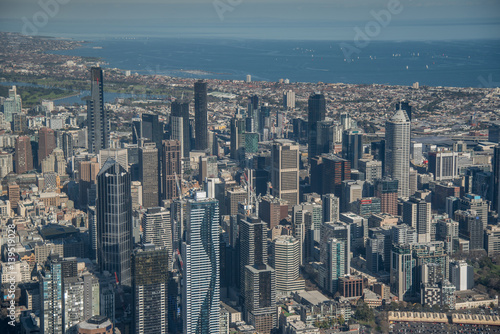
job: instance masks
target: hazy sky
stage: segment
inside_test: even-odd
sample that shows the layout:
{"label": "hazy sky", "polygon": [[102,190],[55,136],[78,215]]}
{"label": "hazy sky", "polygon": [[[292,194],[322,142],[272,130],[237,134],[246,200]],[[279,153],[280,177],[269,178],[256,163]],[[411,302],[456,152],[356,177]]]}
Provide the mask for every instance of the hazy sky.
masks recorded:
{"label": "hazy sky", "polygon": [[0,0],[0,30],[17,31],[27,31],[27,25],[39,22],[35,27],[37,33],[60,35],[99,36],[162,36],[195,37],[199,36],[218,37],[350,40],[355,37],[357,27],[364,31],[366,23],[375,22],[374,14],[385,11],[394,3],[398,4],[398,9],[371,38],[375,40],[454,39],[500,38],[500,0],[161,0]]}

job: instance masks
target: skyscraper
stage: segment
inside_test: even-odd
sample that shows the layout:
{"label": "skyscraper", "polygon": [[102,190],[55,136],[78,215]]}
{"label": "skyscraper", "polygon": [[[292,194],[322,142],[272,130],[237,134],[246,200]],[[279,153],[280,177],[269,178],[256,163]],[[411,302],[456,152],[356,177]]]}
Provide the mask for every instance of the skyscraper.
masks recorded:
{"label": "skyscraper", "polygon": [[153,207],[155,208],[150,208],[144,213],[142,221],[142,228],[145,243],[152,244],[163,249],[166,249],[170,257],[173,251],[172,240],[172,228],[170,211],[160,207]]}
{"label": "skyscraper", "polygon": [[150,114],[142,113],[142,128],[141,135],[142,139],[150,141],[156,144],[157,149],[161,146],[161,142],[163,138],[163,134],[162,123],[160,123],[157,114]]}
{"label": "skyscraper", "polygon": [[272,147],[272,186],[273,196],[288,201],[290,208],[299,203],[299,145],[289,140],[275,140]]}
{"label": "skyscraper", "polygon": [[326,103],[324,95],[320,94],[314,94],[309,97],[308,102],[308,155],[309,161],[314,157],[322,153],[328,153],[326,152],[319,152],[317,144],[317,130],[318,122],[325,120],[326,108]]}
{"label": "skyscraper", "polygon": [[182,152],[182,157],[189,157],[189,153],[191,148],[190,143],[189,118],[189,103],[181,101],[172,102],[171,109],[171,114],[172,140],[178,140],[181,142]]}
{"label": "skyscraper", "polygon": [[159,205],[159,183],[158,160],[158,150],[155,143],[147,143],[142,147],[140,148],[139,155],[139,178],[142,183],[142,195],[143,205],[145,208],[156,207]]}
{"label": "skyscraper", "polygon": [[31,170],[33,170],[33,162],[32,147],[30,142],[30,138],[27,136],[21,136],[16,139],[15,148],[15,171],[17,174],[21,174]]}
{"label": "skyscraper", "polygon": [[237,115],[231,119],[230,130],[230,155],[231,159],[237,160],[244,156],[245,140],[245,120]]}
{"label": "skyscraper", "polygon": [[22,101],[21,96],[17,94],[17,88],[16,86],[12,86],[8,93],[8,98],[6,98],[3,104],[3,112],[5,116],[5,121],[8,122],[12,122],[13,120],[13,115],[17,113],[21,113],[22,109]]}
{"label": "skyscraper", "polygon": [[288,294],[295,291],[303,290],[305,285],[303,280],[299,280],[300,254],[300,249],[299,240],[290,236],[279,236],[272,242],[271,261],[271,266],[275,269],[276,277],[276,289],[283,294]]}
{"label": "skyscraper", "polygon": [[458,177],[458,152],[447,151],[449,152],[428,152],[428,162],[429,172],[434,175],[434,180],[451,180]]}
{"label": "skyscraper", "polygon": [[332,154],[324,154],[320,156],[313,158],[311,162],[311,190],[320,194],[325,194],[332,193],[337,197],[341,197],[342,187],[342,181],[351,179],[351,172],[350,161],[341,158]]}
{"label": "skyscraper", "polygon": [[167,250],[158,248],[148,244],[143,246],[143,249],[136,250],[132,255],[132,277],[133,297],[134,319],[134,333],[141,334],[153,333],[164,334],[168,333],[168,323],[167,314],[168,302],[167,298],[168,284],[168,255]]}
{"label": "skyscraper", "polygon": [[417,235],[417,240],[419,243],[431,241],[431,203],[419,198],[411,197],[409,200],[403,202],[403,210],[402,219],[404,224],[411,226],[416,229]]}
{"label": "skyscraper", "polygon": [[176,178],[179,183],[179,186],[181,186],[182,174],[181,145],[179,141],[175,140],[163,140],[162,157],[163,162],[162,180],[163,184],[162,189],[163,192],[162,199],[173,199],[179,197],[180,195],[177,187]]}
{"label": "skyscraper", "polygon": [[332,294],[334,294],[338,291],[339,285],[339,278],[347,274],[348,274],[347,267],[345,252],[345,246],[343,241],[333,238],[329,238],[325,246],[326,250],[326,257],[324,265],[327,272],[325,276],[326,280],[322,284],[323,287]]}
{"label": "skyscraper", "polygon": [[375,180],[375,196],[381,199],[381,213],[387,213],[393,215],[398,215],[398,181],[387,178],[382,179]]}
{"label": "skyscraper", "polygon": [[208,115],[207,94],[207,83],[200,80],[194,84],[195,106],[195,150],[206,150],[208,147],[208,134],[207,119]]}
{"label": "skyscraper", "polygon": [[338,197],[337,197],[333,194],[327,194],[322,196],[323,214],[323,221],[326,222],[338,222],[339,220],[340,206],[340,202]]}
{"label": "skyscraper", "polygon": [[244,267],[245,279],[245,314],[247,323],[252,324],[258,333],[269,334],[277,325],[276,287],[276,274],[273,268],[266,264],[256,264],[254,265],[247,265]]}
{"label": "skyscraper", "polygon": [[394,244],[391,254],[390,282],[391,292],[397,296],[399,300],[406,300],[413,295],[414,288],[413,272],[416,265],[416,260],[412,256],[412,249],[410,244]]}
{"label": "skyscraper", "polygon": [[398,196],[406,198],[410,197],[410,187],[409,182],[410,168],[409,164],[410,160],[410,121],[404,110],[400,109],[394,114],[394,116],[386,122],[386,131],[385,136],[386,140],[385,151],[385,163],[386,175],[398,181]]}
{"label": "skyscraper", "polygon": [[42,127],[39,131],[39,143],[38,160],[39,164],[47,157],[49,156],[56,147],[56,143],[55,134],[54,130],[51,129],[46,127]]}
{"label": "skyscraper", "polygon": [[219,227],[219,205],[217,200],[207,199],[204,192],[198,192],[194,199],[187,201],[187,220],[188,226],[185,240],[182,245],[182,256],[184,261],[183,270],[183,332],[187,334],[219,334],[220,305],[220,290]]}
{"label": "skyscraper", "polygon": [[63,286],[62,265],[59,257],[52,254],[40,274],[40,291],[41,321],[40,328],[42,333],[59,334],[63,334]]}
{"label": "skyscraper", "polygon": [[240,278],[241,280],[240,287],[243,296],[245,296],[244,289],[245,291],[244,278],[245,266],[261,265],[267,263],[267,230],[266,223],[260,220],[259,218],[250,216],[251,217],[242,217],[239,223],[240,270],[241,274]]}
{"label": "skyscraper", "polygon": [[110,128],[109,110],[104,108],[103,87],[103,70],[99,67],[91,67],[91,99],[87,100],[87,111],[88,133],[88,145],[89,153],[97,154],[102,149],[109,148]]}
{"label": "skyscraper", "polygon": [[98,260],[101,271],[106,271],[116,274],[118,279],[121,284],[130,286],[131,282],[131,255],[133,243],[132,242],[132,210],[131,187],[131,178],[129,173],[117,162],[113,158],[108,158],[98,174],[97,179],[97,204]]}
{"label": "skyscraper", "polygon": [[399,110],[404,110],[408,116],[408,117],[411,122],[412,116],[412,106],[410,106],[409,102],[405,101],[400,101],[402,102],[396,103],[396,111]]}
{"label": "skyscraper", "polygon": [[493,194],[492,209],[497,211],[498,213],[500,209],[500,145],[496,145],[494,149],[494,155],[492,164],[493,166],[493,176],[494,180],[493,187]]}
{"label": "skyscraper", "polygon": [[295,107],[295,92],[291,91],[293,90],[288,90],[283,93],[283,105],[284,109],[294,109]]}
{"label": "skyscraper", "polygon": [[356,169],[360,168],[358,162],[363,156],[363,131],[359,129],[348,129],[343,132],[342,137],[342,157],[350,161],[351,163],[351,168]]}

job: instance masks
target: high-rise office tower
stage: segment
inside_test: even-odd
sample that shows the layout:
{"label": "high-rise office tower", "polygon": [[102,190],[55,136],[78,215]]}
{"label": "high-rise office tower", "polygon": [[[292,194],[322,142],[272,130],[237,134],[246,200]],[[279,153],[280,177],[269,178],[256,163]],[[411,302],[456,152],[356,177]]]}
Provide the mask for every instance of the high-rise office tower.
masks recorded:
{"label": "high-rise office tower", "polygon": [[244,157],[245,139],[245,123],[244,119],[237,117],[240,115],[236,115],[231,121],[230,128],[230,155],[231,159],[235,160],[239,160],[240,158]]}
{"label": "high-rise office tower", "polygon": [[483,224],[479,215],[475,210],[457,210],[455,213],[455,219],[459,224],[459,236],[464,239],[469,240],[469,250],[477,250],[484,249],[484,231]]}
{"label": "high-rise office tower", "polygon": [[395,294],[400,300],[407,300],[412,296],[414,289],[414,282],[413,278],[414,276],[413,272],[416,265],[416,261],[412,255],[412,246],[408,244],[394,244],[391,254],[390,284],[391,293]]}
{"label": "high-rise office tower", "polygon": [[273,268],[266,264],[254,265],[245,265],[245,304],[244,302],[247,323],[252,324],[258,333],[270,333],[277,325],[276,287],[276,274]]}
{"label": "high-rise office tower", "polygon": [[171,199],[178,198],[180,195],[177,186],[177,182],[179,182],[179,188],[181,185],[182,176],[181,143],[176,140],[163,140],[163,147],[162,152],[163,158],[161,159],[165,162],[163,163],[162,180],[163,184],[162,188],[163,194],[162,199]]}
{"label": "high-rise office tower", "polygon": [[484,228],[486,228],[488,221],[488,216],[489,206],[488,202],[483,199],[478,195],[469,193],[459,199],[459,209],[464,211],[469,210],[474,210],[480,218]]}
{"label": "high-rise office tower", "polygon": [[462,260],[458,260],[450,263],[450,282],[456,287],[456,291],[460,291],[469,290],[474,287],[474,272],[473,267],[466,262]]}
{"label": "high-rise office tower", "polygon": [[338,291],[339,285],[339,278],[344,276],[349,273],[346,270],[347,268],[345,252],[345,246],[343,241],[333,238],[329,238],[326,243],[324,247],[326,251],[325,254],[326,256],[324,265],[326,270],[326,275],[324,275],[324,280],[321,285],[328,291],[332,294],[334,294]]}
{"label": "high-rise office tower", "polygon": [[393,117],[386,122],[386,131],[385,136],[386,140],[385,151],[385,168],[386,175],[398,181],[398,196],[406,198],[410,196],[409,178],[410,170],[410,121],[405,111],[400,109],[395,113]]}
{"label": "high-rise office tower", "polygon": [[300,249],[299,240],[290,236],[278,236],[274,241],[273,239],[271,254],[271,266],[275,269],[276,277],[276,289],[281,294],[290,294],[291,292],[303,290],[305,285],[304,280],[299,280],[299,267]]}
{"label": "high-rise office tower", "polygon": [[[63,274],[63,325],[65,333],[71,333],[77,324],[91,317],[99,314],[99,305],[100,301],[99,294],[99,280],[93,274],[87,274],[81,277],[76,276],[67,276]],[[63,271],[64,269],[64,260],[63,263]]]}
{"label": "high-rise office tower", "polygon": [[295,92],[294,92],[291,90],[290,90],[283,93],[283,107],[288,110],[290,109],[294,109],[296,100],[295,99]]}
{"label": "high-rise office tower", "polygon": [[327,152],[319,152],[317,145],[317,123],[325,120],[326,108],[326,103],[324,95],[320,94],[314,94],[309,97],[308,104],[308,155],[309,161],[314,157],[321,154]]}
{"label": "high-rise office tower", "polygon": [[391,230],[391,234],[392,240],[394,244],[412,244],[417,242],[417,238],[415,229],[412,227],[406,224],[402,224],[398,225],[392,226]]}
{"label": "high-rise office tower", "polygon": [[163,138],[163,134],[162,123],[160,123],[157,114],[150,114],[142,113],[142,121],[141,138],[144,140],[150,141],[156,144],[157,149],[161,146],[161,142]]}
{"label": "high-rise office tower", "polygon": [[493,193],[492,210],[496,210],[498,213],[500,210],[500,145],[496,145],[494,149],[494,153],[492,165],[493,165]]}
{"label": "high-rise office tower", "polygon": [[172,102],[171,108],[171,112],[172,140],[178,140],[181,142],[182,152],[182,157],[189,157],[189,153],[191,148],[190,143],[189,116],[189,103],[181,101],[180,102]]}
{"label": "high-rise office tower", "polygon": [[110,119],[109,110],[104,108],[103,85],[103,70],[99,67],[91,67],[91,98],[87,101],[88,145],[89,153],[97,154],[101,149],[109,148],[110,132]]}
{"label": "high-rise office tower", "polygon": [[248,217],[242,217],[239,221],[239,239],[240,271],[240,288],[242,296],[245,296],[245,287],[244,282],[245,266],[250,265],[249,266],[267,264],[267,227],[265,222],[254,216],[250,216]]}
{"label": "high-rise office tower", "polygon": [[0,152],[0,178],[2,178],[2,179],[8,174],[13,171],[14,162],[13,159],[13,154],[5,152]]}
{"label": "high-rise office tower", "polygon": [[311,191],[321,194],[333,193],[336,197],[341,197],[342,187],[342,181],[351,179],[351,172],[350,161],[341,158],[332,154],[324,154],[318,157],[314,157],[311,161]]}
{"label": "high-rise office tower", "polygon": [[194,84],[195,110],[195,150],[206,150],[208,147],[208,134],[207,119],[208,115],[207,92],[207,83],[200,80]]}
{"label": "high-rise office tower", "polygon": [[351,204],[357,200],[363,198],[363,190],[364,182],[362,181],[346,180],[341,182],[341,197],[340,195],[341,203],[341,212],[346,212],[351,211]]}
{"label": "high-rise office tower", "polygon": [[429,172],[434,174],[434,180],[450,180],[454,179],[458,177],[458,152],[446,151],[448,152],[428,152],[428,162]]}
{"label": "high-rise office tower", "polygon": [[97,217],[98,251],[98,261],[101,271],[106,271],[116,274],[118,279],[121,284],[130,286],[131,282],[131,255],[133,243],[132,242],[132,210],[131,187],[131,178],[129,173],[117,162],[113,158],[108,158],[101,169],[97,177]]}
{"label": "high-rise office tower", "polygon": [[408,118],[411,122],[412,116],[412,106],[410,106],[409,102],[405,101],[401,101],[401,102],[396,103],[396,111],[399,110],[404,110],[408,116]]}
{"label": "high-rise office tower", "polygon": [[343,253],[345,257],[344,261],[345,269],[345,274],[350,273],[350,263],[351,241],[351,226],[348,224],[339,222],[337,223],[330,223],[326,222],[321,225],[320,240],[320,261],[324,263],[324,264],[328,262],[328,252],[327,243],[330,238],[334,238],[338,241],[343,242],[344,249]]}
{"label": "high-rise office tower", "polygon": [[142,228],[145,243],[152,244],[168,251],[169,257],[172,253],[173,248],[172,243],[172,228],[170,211],[160,207],[153,207],[155,208],[150,208],[144,213],[142,221]]}
{"label": "high-rise office tower", "polygon": [[403,203],[403,212],[402,219],[404,224],[411,226],[416,229],[417,235],[417,240],[419,243],[431,241],[431,203],[425,201],[425,200],[414,197],[409,197],[411,198]]}
{"label": "high-rise office tower", "polygon": [[142,184],[142,196],[143,206],[146,208],[157,207],[159,203],[159,182],[158,159],[158,150],[155,143],[147,143],[142,147],[140,148],[139,155],[139,179]]}
{"label": "high-rise office tower", "polygon": [[64,132],[62,136],[62,149],[64,154],[64,158],[67,160],[71,158],[73,156],[74,150],[74,143],[73,136],[72,134],[68,132]]}
{"label": "high-rise office tower", "polygon": [[187,200],[187,233],[182,246],[182,256],[184,261],[183,270],[183,308],[182,312],[184,325],[183,332],[191,334],[196,333],[219,333],[220,305],[220,296],[219,221],[219,208],[218,201],[213,199],[207,199],[205,193],[199,191],[193,200]]}
{"label": "high-rise office tower", "polygon": [[21,174],[31,170],[33,170],[33,162],[32,147],[30,142],[30,138],[27,136],[21,136],[16,139],[15,148],[15,171],[17,174]]}
{"label": "high-rise office tower", "polygon": [[164,334],[168,333],[168,321],[167,317],[168,301],[168,269],[169,255],[166,249],[155,248],[153,245],[147,244],[142,247],[144,248],[135,251],[132,255],[132,277],[134,320],[134,333],[141,334],[153,333]]}
{"label": "high-rise office tower", "polygon": [[389,178],[382,179],[375,180],[375,196],[381,199],[381,213],[387,213],[393,215],[398,215],[398,180],[393,180]]}
{"label": "high-rise office tower", "polygon": [[54,130],[51,129],[46,127],[42,127],[39,131],[39,145],[38,158],[39,164],[47,157],[49,156],[56,147],[56,143],[55,134]]}
{"label": "high-rise office tower", "polygon": [[500,143],[500,122],[496,121],[497,122],[492,122],[489,124],[488,131],[488,141],[494,143]]}
{"label": "high-rise office tower", "polygon": [[99,152],[99,161],[101,168],[107,160],[109,158],[111,158],[116,161],[127,171],[129,171],[128,158],[128,150],[126,149],[114,148],[109,148],[107,149],[101,149]]}
{"label": "high-rise office tower", "polygon": [[18,203],[20,199],[20,188],[18,184],[14,183],[8,183],[7,186],[7,191],[8,199],[10,203],[12,209],[17,209],[18,207]]}
{"label": "high-rise office tower", "polygon": [[289,204],[289,208],[290,208],[299,203],[299,145],[289,140],[275,140],[272,147],[272,186],[273,196],[286,200]]}
{"label": "high-rise office tower", "polygon": [[458,241],[459,235],[459,223],[455,221],[450,218],[442,218],[437,221],[436,226],[436,241],[443,241],[445,249],[448,254],[453,254],[453,244]]}
{"label": "high-rise office tower", "polygon": [[359,169],[359,161],[363,156],[363,131],[359,129],[350,129],[344,131],[342,135],[342,157],[350,161],[351,163],[351,168],[355,169]]}
{"label": "high-rise office tower", "polygon": [[349,113],[341,113],[340,116],[341,125],[343,130],[347,130],[353,128],[356,122],[353,120],[352,119]]}
{"label": "high-rise office tower", "polygon": [[8,96],[5,100],[3,104],[3,112],[5,116],[5,121],[8,122],[12,122],[13,120],[13,114],[17,114],[22,112],[22,101],[21,97],[17,92],[17,88],[16,86],[12,86],[12,87],[8,92]]}
{"label": "high-rise office tower", "polygon": [[339,220],[340,206],[340,202],[338,197],[337,197],[333,194],[327,194],[322,196],[323,214],[323,221],[326,222],[338,222]]}
{"label": "high-rise office tower", "polygon": [[99,171],[99,163],[94,158],[93,161],[84,161],[80,162],[79,167],[79,191],[80,189],[79,198],[79,204],[80,208],[85,209],[88,204],[88,192],[92,185],[96,184],[97,175]]}
{"label": "high-rise office tower", "polygon": [[358,168],[360,172],[364,173],[365,177],[365,181],[374,182],[378,179],[382,178],[382,162],[378,160],[359,159],[358,162]]}
{"label": "high-rise office tower", "polygon": [[56,254],[52,254],[45,264],[44,268],[40,274],[40,301],[41,315],[40,328],[42,333],[59,334],[63,334],[63,280],[61,259]]}

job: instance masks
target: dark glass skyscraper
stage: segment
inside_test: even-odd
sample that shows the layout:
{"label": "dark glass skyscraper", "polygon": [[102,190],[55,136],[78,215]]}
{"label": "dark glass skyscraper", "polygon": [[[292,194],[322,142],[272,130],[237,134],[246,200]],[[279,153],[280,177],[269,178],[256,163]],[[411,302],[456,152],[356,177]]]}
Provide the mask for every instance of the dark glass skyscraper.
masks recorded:
{"label": "dark glass skyscraper", "polygon": [[164,334],[168,333],[167,290],[168,292],[168,255],[167,250],[158,248],[156,250],[153,245],[149,244],[143,247],[143,250],[136,250],[132,256],[133,294],[134,319],[135,329],[134,334],[144,334],[153,333]]}
{"label": "dark glass skyscraper", "polygon": [[358,169],[358,162],[363,156],[363,134],[362,130],[358,129],[348,129],[343,132],[342,139],[342,157],[350,161],[352,169]]}
{"label": "dark glass skyscraper", "polygon": [[98,261],[101,271],[107,271],[113,274],[116,273],[118,279],[121,284],[130,286],[131,282],[131,253],[133,244],[132,241],[132,210],[131,187],[131,176],[119,163],[112,158],[108,158],[98,174],[97,179],[97,222],[98,244]]}
{"label": "dark glass skyscraper", "polygon": [[[182,133],[183,157],[189,157],[189,152],[191,148],[190,143],[189,118],[189,102],[176,102],[171,103],[171,117],[179,117],[183,120],[176,125],[182,129],[171,129],[172,133]],[[181,140],[180,138],[172,137],[171,139]],[[173,128],[175,122],[171,122]]]}
{"label": "dark glass skyscraper", "polygon": [[208,115],[207,94],[207,83],[200,80],[194,84],[195,110],[195,150],[206,150],[208,147],[208,136],[207,119]]}
{"label": "dark glass skyscraper", "polygon": [[109,148],[110,126],[109,111],[104,108],[103,89],[103,72],[101,68],[97,67],[91,67],[91,99],[87,100],[87,111],[88,133],[88,147],[89,153],[97,154],[101,149]]}
{"label": "dark glass skyscraper", "polygon": [[314,94],[309,97],[308,104],[308,157],[309,161],[314,157],[323,153],[328,153],[326,152],[321,152],[318,150],[317,139],[317,130],[318,122],[325,120],[326,107],[326,103],[324,95],[320,94]]}

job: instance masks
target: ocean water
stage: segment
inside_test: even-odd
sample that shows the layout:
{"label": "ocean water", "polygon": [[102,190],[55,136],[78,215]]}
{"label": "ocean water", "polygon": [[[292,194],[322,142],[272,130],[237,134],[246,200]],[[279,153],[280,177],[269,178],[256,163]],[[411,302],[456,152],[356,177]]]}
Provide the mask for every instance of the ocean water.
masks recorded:
{"label": "ocean water", "polygon": [[[359,48],[352,42],[273,40],[223,39],[127,38],[104,38],[91,40],[80,48],[56,53],[101,58],[111,67],[146,74],[159,74],[181,77],[204,78],[231,80],[245,80],[247,74],[251,75],[254,81],[276,81],[280,79],[288,79],[292,82],[327,82],[332,83],[410,85],[415,82],[430,86],[474,87],[500,87],[500,42],[496,40],[436,41],[372,41]],[[341,49],[351,49],[349,54]]]}

